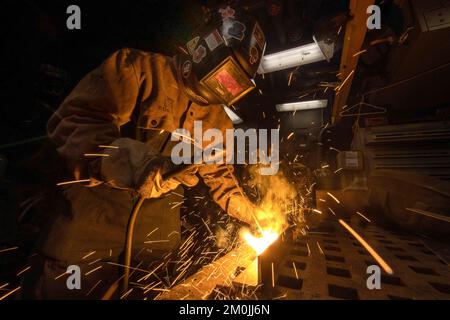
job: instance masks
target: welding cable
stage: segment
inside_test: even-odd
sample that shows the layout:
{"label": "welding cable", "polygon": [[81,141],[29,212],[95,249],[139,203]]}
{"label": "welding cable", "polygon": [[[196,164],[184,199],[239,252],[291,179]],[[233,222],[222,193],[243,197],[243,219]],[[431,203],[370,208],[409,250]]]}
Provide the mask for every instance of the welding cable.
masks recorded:
{"label": "welding cable", "polygon": [[[122,279],[122,294],[125,294],[128,290],[130,273],[131,263],[132,248],[135,224],[137,217],[146,198],[140,196],[137,201],[133,208],[132,213],[129,218],[127,227],[126,236],[126,240],[124,250],[124,258],[123,263],[124,271],[124,275]],[[187,172],[191,170],[196,167],[201,166],[201,164],[191,164],[187,165],[183,165],[179,166],[163,175],[163,181],[166,181],[182,173]]]}
{"label": "welding cable", "polygon": [[128,291],[129,279],[131,264],[132,247],[134,230],[136,219],[145,200],[145,197],[139,197],[138,200],[134,206],[132,213],[129,219],[127,229],[126,236],[126,240],[124,252],[124,276],[122,280],[122,292],[125,293]]}

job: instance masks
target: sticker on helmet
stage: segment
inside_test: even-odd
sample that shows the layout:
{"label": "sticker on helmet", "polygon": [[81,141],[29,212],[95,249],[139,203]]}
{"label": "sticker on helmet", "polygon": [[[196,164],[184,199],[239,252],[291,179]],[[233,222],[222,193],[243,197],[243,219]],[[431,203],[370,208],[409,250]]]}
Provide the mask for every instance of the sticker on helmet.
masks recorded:
{"label": "sticker on helmet", "polygon": [[255,41],[258,45],[261,51],[262,50],[263,50],[265,42],[265,38],[264,34],[261,29],[258,23],[256,23],[252,34],[252,42],[254,42]]}
{"label": "sticker on helmet", "polygon": [[217,29],[215,30],[204,38],[205,41],[210,51],[213,51],[224,42],[218,30]]}
{"label": "sticker on helmet", "polygon": [[186,46],[190,55],[193,56],[194,50],[195,50],[200,39],[200,37],[198,36],[194,38],[187,42]]}
{"label": "sticker on helmet", "polygon": [[246,27],[244,24],[238,21],[224,21],[223,26],[222,24],[223,31],[223,35],[226,40],[233,38],[242,41],[245,35]]}
{"label": "sticker on helmet", "polygon": [[250,59],[249,61],[251,65],[252,65],[258,62],[259,58],[259,52],[257,48],[253,45],[250,49]]}
{"label": "sticker on helmet", "polygon": [[235,16],[235,10],[233,9],[229,6],[225,7],[227,8],[222,8],[218,10],[221,15],[223,19],[227,19],[234,18]]}
{"label": "sticker on helmet", "polygon": [[203,45],[199,45],[196,49],[193,54],[193,59],[194,63],[200,63],[206,55],[207,51],[205,47]]}
{"label": "sticker on helmet", "polygon": [[192,64],[190,60],[187,60],[183,63],[182,68],[182,74],[184,78],[188,78],[191,72],[192,68]]}

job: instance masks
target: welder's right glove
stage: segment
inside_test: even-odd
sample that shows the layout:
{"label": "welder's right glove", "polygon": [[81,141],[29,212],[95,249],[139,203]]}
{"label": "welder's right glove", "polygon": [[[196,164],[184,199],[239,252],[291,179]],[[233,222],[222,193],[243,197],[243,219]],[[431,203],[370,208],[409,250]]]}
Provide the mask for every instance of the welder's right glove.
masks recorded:
{"label": "welder's right glove", "polygon": [[188,187],[193,187],[200,181],[196,175],[197,168],[194,168],[186,172],[181,173],[174,177],[164,181],[161,172],[163,172],[163,169],[158,170],[155,175],[152,173],[148,175],[144,182],[139,187],[138,191],[143,197],[148,198],[159,198],[161,195],[176,189],[180,184],[182,184]]}
{"label": "welder's right glove", "polygon": [[173,164],[170,158],[162,156],[149,145],[139,141],[127,138],[121,138],[114,141],[104,152],[106,156],[102,158],[101,167],[101,175],[103,180],[108,184],[116,188],[136,190],[142,196],[146,198],[158,198],[163,194],[175,189],[181,184],[192,186],[198,183],[198,179],[195,175],[195,172],[186,172],[164,182],[162,178],[163,174],[173,168]]}

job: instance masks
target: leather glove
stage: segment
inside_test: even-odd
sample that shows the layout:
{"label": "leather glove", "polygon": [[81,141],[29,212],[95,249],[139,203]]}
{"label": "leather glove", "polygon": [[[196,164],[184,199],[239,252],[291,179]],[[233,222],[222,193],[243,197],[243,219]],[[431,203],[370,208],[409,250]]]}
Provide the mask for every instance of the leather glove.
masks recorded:
{"label": "leather glove", "polygon": [[246,223],[250,225],[254,225],[256,224],[254,216],[256,214],[257,210],[256,206],[250,202],[248,198],[241,195],[234,195],[231,196],[228,204],[227,213],[231,216]]}
{"label": "leather glove", "polygon": [[182,184],[188,187],[193,187],[200,181],[196,175],[197,168],[193,168],[188,171],[181,173],[174,177],[164,181],[161,172],[163,171],[160,169],[154,174],[150,174],[145,180],[143,184],[139,187],[138,191],[143,197],[148,198],[158,198],[162,195],[176,189],[180,184]]}
{"label": "leather glove", "polygon": [[162,175],[174,167],[170,158],[162,156],[149,145],[139,141],[127,138],[121,138],[114,141],[103,153],[108,156],[102,157],[101,168],[101,175],[103,180],[108,184],[116,188],[137,190],[144,198],[155,198],[159,197],[163,194],[175,189],[181,184],[188,186],[195,186],[198,182],[198,178],[196,175],[197,167],[192,169],[166,181],[163,181]]}
{"label": "leather glove", "polygon": [[241,195],[233,195],[230,199],[228,206],[227,213],[231,216],[244,222],[250,225],[255,231],[255,233],[261,232],[261,229],[264,230],[270,229],[270,227],[277,224],[276,217],[269,212],[263,210],[257,206],[252,203],[248,198]]}

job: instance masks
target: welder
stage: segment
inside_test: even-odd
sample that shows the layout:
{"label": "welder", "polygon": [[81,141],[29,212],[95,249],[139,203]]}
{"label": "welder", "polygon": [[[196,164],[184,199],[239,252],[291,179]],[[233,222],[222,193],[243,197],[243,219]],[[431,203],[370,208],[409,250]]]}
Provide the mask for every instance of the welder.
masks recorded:
{"label": "welder", "polygon": [[[183,186],[193,187],[201,178],[209,188],[211,196],[228,215],[251,225],[255,223],[253,216],[255,208],[236,183],[232,166],[224,164],[200,165],[164,181],[163,176],[172,166],[170,155],[175,143],[170,134],[180,127],[192,133],[194,121],[202,121],[203,129],[217,128],[223,132],[233,126],[222,106],[235,103],[255,87],[253,79],[259,66],[266,45],[263,31],[255,19],[238,9],[227,6],[211,12],[174,58],[127,48],[114,52],[98,67],[82,79],[50,119],[48,123],[48,134],[71,174],[60,185],[66,205],[55,208],[57,214],[45,233],[36,256],[32,258],[32,268],[24,281],[24,297],[41,299],[56,298],[99,298],[110,285],[120,277],[117,269],[124,246],[127,223],[135,202],[140,197],[146,198],[136,222],[134,237],[133,256],[140,261],[153,261],[178,248],[181,241],[179,206],[173,205],[183,200]],[[81,288],[68,288],[66,270],[73,264],[81,269]]]}

